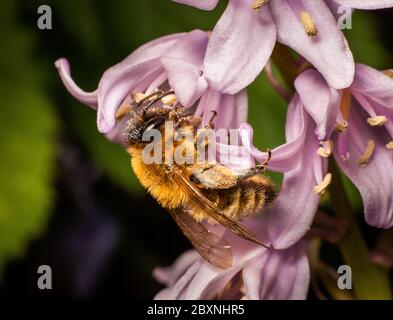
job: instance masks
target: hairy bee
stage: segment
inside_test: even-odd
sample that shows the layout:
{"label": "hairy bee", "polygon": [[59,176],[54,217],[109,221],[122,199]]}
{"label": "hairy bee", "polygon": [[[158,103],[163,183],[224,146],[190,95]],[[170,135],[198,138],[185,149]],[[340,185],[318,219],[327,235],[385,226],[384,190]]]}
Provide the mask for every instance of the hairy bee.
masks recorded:
{"label": "hairy bee", "polygon": [[[147,164],[143,159],[144,148],[149,144],[150,140],[143,139],[143,135],[150,130],[159,130],[163,137],[162,144],[177,135],[180,131],[195,134],[202,120],[188,114],[186,109],[182,107],[171,108],[164,104],[175,96],[172,91],[157,91],[138,100],[131,105],[119,109],[117,116],[119,118],[128,113],[130,117],[126,133],[127,137],[128,151],[131,156],[132,168],[142,184],[161,205],[166,208],[183,232],[188,238],[202,257],[217,267],[226,269],[232,265],[232,251],[227,242],[207,229],[201,222],[206,219],[221,225],[233,233],[255,243],[262,245],[251,231],[240,224],[239,220],[247,216],[260,212],[264,205],[275,198],[275,188],[269,179],[261,174],[264,170],[270,158],[263,163],[243,173],[239,173],[217,163],[190,161],[183,164],[167,161],[168,153],[163,151],[164,162]],[[191,140],[186,146],[191,152],[194,161],[196,141]],[[169,149],[169,156],[178,145],[185,142],[180,139]],[[174,125],[172,129],[168,131],[164,124],[168,121],[173,121]],[[213,128],[213,116],[207,128]]]}

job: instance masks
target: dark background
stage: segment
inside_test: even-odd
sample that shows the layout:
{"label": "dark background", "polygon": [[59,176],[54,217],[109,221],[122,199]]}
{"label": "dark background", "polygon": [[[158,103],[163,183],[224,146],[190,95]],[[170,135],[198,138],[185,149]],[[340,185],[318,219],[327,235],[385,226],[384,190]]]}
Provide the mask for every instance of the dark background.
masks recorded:
{"label": "dark background", "polygon": [[[207,30],[212,28],[225,7],[224,0],[214,12],[205,12],[173,3],[169,0],[63,1],[21,1],[2,0],[0,6],[0,109],[0,297],[69,298],[102,298],[151,299],[161,287],[151,276],[154,267],[167,265],[190,246],[169,216],[140,187],[131,170],[128,155],[118,146],[110,144],[97,131],[95,125],[95,113],[69,96],[58,76],[53,62],[60,57],[68,57],[74,79],[85,90],[94,90],[103,72],[109,67],[117,63],[143,43],[169,33],[189,31],[196,28]],[[345,31],[357,61],[382,69],[392,67],[393,39],[393,10],[374,12],[356,12],[353,21],[353,29]],[[255,144],[261,148],[273,148],[284,141],[285,104],[273,91],[262,75],[250,88],[250,121],[255,129]],[[53,274],[53,290],[37,290],[37,267],[43,264],[51,266]],[[43,3],[52,8],[52,30],[38,30],[37,25],[37,9]],[[348,183],[352,204],[361,212],[361,205],[356,191]],[[336,250],[328,246],[326,256],[336,261]],[[372,243],[375,231],[365,227]],[[272,175],[276,182],[280,181],[280,175]]]}

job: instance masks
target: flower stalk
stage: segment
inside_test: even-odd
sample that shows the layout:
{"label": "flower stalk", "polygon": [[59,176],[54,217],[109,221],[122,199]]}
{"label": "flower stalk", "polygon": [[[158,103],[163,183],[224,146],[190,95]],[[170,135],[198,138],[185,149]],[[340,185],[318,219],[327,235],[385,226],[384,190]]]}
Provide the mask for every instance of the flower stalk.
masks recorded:
{"label": "flower stalk", "polygon": [[299,73],[299,66],[292,53],[289,48],[279,43],[276,43],[272,55],[272,60],[278,69],[290,93],[294,93],[295,91],[294,82]]}

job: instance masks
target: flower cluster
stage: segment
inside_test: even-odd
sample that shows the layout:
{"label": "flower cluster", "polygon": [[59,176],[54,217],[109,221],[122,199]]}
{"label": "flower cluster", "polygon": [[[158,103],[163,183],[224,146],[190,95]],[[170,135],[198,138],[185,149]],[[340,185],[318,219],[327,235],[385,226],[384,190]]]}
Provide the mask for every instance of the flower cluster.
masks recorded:
{"label": "flower cluster", "polygon": [[[246,123],[248,106],[246,88],[258,76],[270,59],[277,41],[300,54],[301,66],[294,84],[295,91],[288,106],[285,131],[286,143],[273,149],[269,170],[285,173],[278,197],[262,215],[243,221],[263,243],[271,245],[270,249],[258,246],[222,230],[223,236],[231,244],[234,260],[232,267],[223,271],[206,262],[195,251],[185,252],[171,267],[155,269],[154,276],[167,287],[156,296],[160,299],[206,299],[217,298],[280,299],[304,299],[307,295],[310,277],[305,236],[313,223],[320,199],[331,183],[332,175],[328,168],[328,162],[331,157],[358,189],[362,197],[366,221],[372,226],[386,228],[393,226],[393,107],[393,80],[389,75],[362,64],[356,64],[346,40],[337,23],[337,9],[340,5],[356,9],[377,9],[393,7],[393,0],[229,0],[229,4],[211,34],[200,30],[166,36],[145,44],[121,62],[105,71],[95,92],[84,92],[72,81],[68,61],[62,58],[55,63],[68,90],[75,98],[97,110],[97,127],[112,141],[123,142],[122,134],[127,117],[117,122],[116,115],[122,106],[138,99],[137,93],[148,94],[158,89],[173,89],[181,105],[195,108],[194,115],[203,117],[203,124],[208,122],[212,111],[217,111],[216,128],[239,128],[241,145],[222,146],[221,150],[246,148],[256,161],[263,162],[268,155],[252,145],[253,129]],[[220,0],[173,0],[205,10],[213,10]],[[225,165],[237,167],[242,166],[246,160],[238,157]]]}

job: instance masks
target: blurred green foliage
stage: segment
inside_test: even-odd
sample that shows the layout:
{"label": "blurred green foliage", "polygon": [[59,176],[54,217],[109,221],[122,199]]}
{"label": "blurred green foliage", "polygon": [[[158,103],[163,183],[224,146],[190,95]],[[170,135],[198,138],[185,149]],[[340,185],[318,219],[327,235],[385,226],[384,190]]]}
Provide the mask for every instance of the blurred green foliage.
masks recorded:
{"label": "blurred green foliage", "polygon": [[[53,64],[58,57],[65,56],[70,60],[75,80],[82,88],[93,90],[105,69],[118,62],[142,44],[162,35],[196,29],[211,30],[225,7],[225,2],[221,1],[219,7],[211,13],[176,4],[169,0],[136,1],[132,0],[98,1],[88,0],[74,1],[46,1],[53,11],[53,30],[40,31],[35,25],[38,5],[45,4],[40,1],[20,1],[2,0],[0,4],[0,32],[2,43],[0,54],[0,84],[2,116],[0,122],[0,270],[6,260],[21,254],[30,239],[39,235],[45,225],[55,195],[52,190],[58,123],[58,113],[62,115],[61,129],[72,133],[76,140],[83,145],[99,168],[116,182],[132,192],[140,192],[141,188],[131,170],[128,156],[121,147],[109,143],[96,129],[95,112],[75,101],[64,89]],[[254,143],[261,149],[272,148],[284,142],[284,131],[286,104],[269,85],[264,77],[260,76],[249,88],[249,98],[250,104],[249,117],[255,131]],[[352,30],[347,30],[346,34],[355,56],[359,61],[378,67],[387,67],[389,55],[376,39],[374,18],[366,13],[357,12],[354,17]],[[353,205],[360,207],[359,195],[347,180],[346,186],[350,192]],[[276,182],[280,180],[280,175],[272,175]],[[24,20],[21,12],[29,18]]]}
{"label": "blurred green foliage", "polygon": [[378,69],[385,69],[392,68],[391,64],[392,60],[391,53],[387,50],[385,48],[383,44],[383,40],[380,36],[378,25],[375,16],[371,16],[369,11],[354,11],[353,18],[352,29],[343,30],[348,41],[356,62],[370,65]]}
{"label": "blurred green foliage", "polygon": [[2,1],[0,5],[0,19],[1,23],[0,34],[3,48],[0,52],[0,67],[1,71],[0,80],[2,115],[0,119],[0,182],[0,273],[7,260],[23,253],[26,245],[31,238],[39,235],[45,226],[54,197],[52,186],[55,160],[57,119],[55,111],[43,86],[43,75],[37,64],[30,59],[34,49],[34,36],[16,24],[13,1]]}

